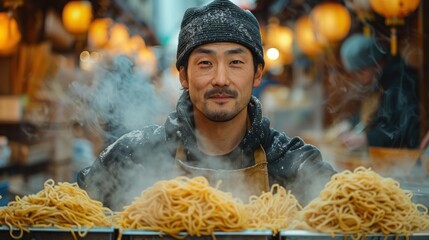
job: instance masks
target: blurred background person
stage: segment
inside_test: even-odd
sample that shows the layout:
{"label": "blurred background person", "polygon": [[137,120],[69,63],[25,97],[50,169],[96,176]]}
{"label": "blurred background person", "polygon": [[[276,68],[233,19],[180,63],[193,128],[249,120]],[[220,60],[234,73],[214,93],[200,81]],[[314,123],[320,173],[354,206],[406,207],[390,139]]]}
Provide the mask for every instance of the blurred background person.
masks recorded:
{"label": "blurred background person", "polygon": [[399,148],[419,148],[419,106],[417,90],[417,72],[409,66],[399,55],[393,56],[381,46],[374,37],[368,37],[361,34],[354,34],[344,41],[340,50],[341,60],[346,70],[352,74],[356,81],[364,89],[365,95],[357,112],[349,118],[336,125],[330,130],[339,133],[339,142],[350,150],[355,150],[369,146]]}

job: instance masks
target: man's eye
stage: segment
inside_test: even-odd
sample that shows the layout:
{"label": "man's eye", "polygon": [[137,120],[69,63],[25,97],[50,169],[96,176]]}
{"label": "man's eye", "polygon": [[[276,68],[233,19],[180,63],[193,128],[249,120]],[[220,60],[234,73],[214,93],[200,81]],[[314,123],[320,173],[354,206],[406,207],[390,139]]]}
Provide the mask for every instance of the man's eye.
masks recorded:
{"label": "man's eye", "polygon": [[239,64],[244,63],[242,61],[238,60],[233,60],[232,62],[231,60],[231,64]]}
{"label": "man's eye", "polygon": [[201,61],[197,64],[200,65],[209,65],[212,64],[208,61]]}

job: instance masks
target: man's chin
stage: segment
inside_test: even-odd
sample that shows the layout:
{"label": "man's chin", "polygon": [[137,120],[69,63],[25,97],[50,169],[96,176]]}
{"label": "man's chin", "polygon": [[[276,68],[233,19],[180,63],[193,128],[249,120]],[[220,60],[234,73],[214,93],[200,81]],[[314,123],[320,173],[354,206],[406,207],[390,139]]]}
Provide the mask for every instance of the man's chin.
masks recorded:
{"label": "man's chin", "polygon": [[233,117],[229,111],[218,111],[216,112],[211,112],[207,114],[206,115],[207,118],[212,121],[217,122],[226,122],[232,119]]}

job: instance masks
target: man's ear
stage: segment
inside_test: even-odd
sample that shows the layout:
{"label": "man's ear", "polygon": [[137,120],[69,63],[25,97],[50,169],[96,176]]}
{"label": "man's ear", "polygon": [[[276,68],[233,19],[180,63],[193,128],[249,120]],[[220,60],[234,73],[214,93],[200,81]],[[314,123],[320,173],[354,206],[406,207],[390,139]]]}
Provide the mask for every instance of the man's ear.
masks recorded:
{"label": "man's ear", "polygon": [[189,87],[188,83],[186,70],[185,67],[181,66],[179,72],[179,76],[181,84],[184,89],[188,89]]}
{"label": "man's ear", "polygon": [[263,69],[262,64],[258,64],[257,67],[257,69],[254,75],[253,87],[255,88],[259,86],[261,84],[263,73]]}

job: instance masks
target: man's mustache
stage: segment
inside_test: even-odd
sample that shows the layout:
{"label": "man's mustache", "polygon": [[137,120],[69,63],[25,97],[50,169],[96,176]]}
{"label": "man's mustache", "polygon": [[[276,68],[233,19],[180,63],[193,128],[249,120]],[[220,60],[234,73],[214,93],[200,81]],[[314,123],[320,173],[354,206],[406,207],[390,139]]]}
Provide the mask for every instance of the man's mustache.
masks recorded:
{"label": "man's mustache", "polygon": [[237,97],[238,95],[238,93],[234,90],[226,88],[215,87],[215,88],[208,90],[204,95],[205,98],[209,98],[213,96],[220,95],[227,95],[231,97]]}

